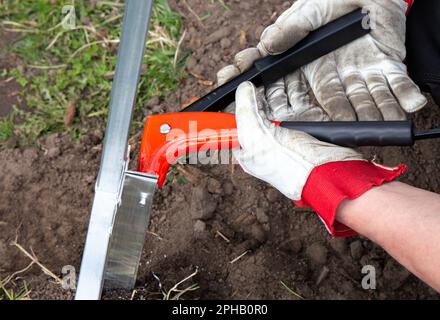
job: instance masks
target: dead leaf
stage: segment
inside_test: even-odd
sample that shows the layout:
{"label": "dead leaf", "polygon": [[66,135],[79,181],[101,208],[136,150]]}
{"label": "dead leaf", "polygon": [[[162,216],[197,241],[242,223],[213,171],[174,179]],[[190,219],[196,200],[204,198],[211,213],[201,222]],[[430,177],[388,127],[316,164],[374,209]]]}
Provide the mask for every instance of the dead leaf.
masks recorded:
{"label": "dead leaf", "polygon": [[77,99],[75,98],[69,103],[66,109],[64,117],[64,123],[66,127],[70,127],[72,125],[76,112],[76,107]]}
{"label": "dead leaf", "polygon": [[19,95],[20,93],[20,91],[16,90],[18,91],[14,91],[8,94],[8,97],[15,97]]}
{"label": "dead leaf", "polygon": [[241,47],[243,48],[245,47],[247,43],[247,39],[246,32],[243,30],[240,31],[239,42]]}
{"label": "dead leaf", "polygon": [[200,99],[201,98],[197,96],[193,96],[182,104],[182,108],[185,108],[190,105],[196,101]]}
{"label": "dead leaf", "polygon": [[210,80],[206,80],[200,79],[198,81],[199,84],[210,87],[214,85],[214,82]]}
{"label": "dead leaf", "polygon": [[198,79],[203,79],[203,77],[202,76],[197,74],[190,71],[188,72],[193,76]]}
{"label": "dead leaf", "polygon": [[110,80],[112,80],[114,78],[115,72],[116,71],[111,71],[107,73],[103,76],[107,79]]}

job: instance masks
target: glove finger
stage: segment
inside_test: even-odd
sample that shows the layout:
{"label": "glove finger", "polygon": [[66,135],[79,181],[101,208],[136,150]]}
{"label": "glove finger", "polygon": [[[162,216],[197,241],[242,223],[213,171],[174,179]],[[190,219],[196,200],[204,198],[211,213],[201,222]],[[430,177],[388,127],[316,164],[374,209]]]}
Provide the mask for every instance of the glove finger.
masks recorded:
{"label": "glove finger", "polygon": [[217,74],[217,86],[220,86],[231,80],[239,75],[240,75],[240,70],[234,65],[229,65],[219,70]]}
{"label": "glove finger", "polygon": [[217,74],[217,85],[220,86],[236,77],[247,70],[252,67],[253,63],[261,57],[259,50],[256,48],[248,48],[237,53],[234,58],[234,65],[229,65],[221,69]]}
{"label": "glove finger", "polygon": [[325,3],[328,1],[314,0],[298,0],[277,19],[275,23],[265,29],[262,34],[258,48],[263,56],[280,54],[293,46],[308,35],[312,31],[343,15],[351,12],[359,7],[361,1],[349,0],[334,0],[329,3]]}
{"label": "glove finger", "polygon": [[291,106],[285,114],[280,114],[275,117],[276,120],[281,121],[330,121],[330,118],[324,110],[313,101],[311,101],[309,94],[311,90],[301,70],[297,70],[297,71],[285,77],[285,85],[287,88],[287,92],[288,100]]}
{"label": "glove finger", "polygon": [[274,125],[268,120],[264,110],[265,101],[263,95],[257,94],[257,90],[251,82],[244,82],[237,88],[236,97],[236,118],[238,135],[240,144],[243,149],[254,150],[268,143],[268,138],[271,134],[271,130],[274,130]]}
{"label": "glove finger", "polygon": [[251,68],[256,60],[260,59],[261,58],[260,51],[256,48],[248,48],[241,51],[235,55],[234,61],[235,65],[240,71],[240,72],[244,72]]}
{"label": "glove finger", "polygon": [[422,95],[420,90],[418,86],[411,80],[407,74],[406,66],[402,63],[397,63],[396,63],[385,68],[384,69],[384,73],[387,80],[391,89],[401,106],[406,112],[411,113],[415,112],[423,108],[427,103],[426,97]]}
{"label": "glove finger", "polygon": [[382,114],[376,106],[364,80],[361,74],[355,71],[356,72],[351,72],[343,76],[343,82],[346,89],[346,93],[350,101],[356,112],[359,121],[379,121],[383,120]]}
{"label": "glove finger", "polygon": [[289,111],[288,99],[285,86],[284,79],[281,78],[275,82],[267,86],[266,92],[266,96],[268,107],[267,114],[269,114],[271,119],[278,119],[282,116],[285,116]]}
{"label": "glove finger", "polygon": [[333,121],[356,121],[356,114],[347,96],[339,75],[334,54],[332,53],[307,65],[303,69],[306,77],[310,85],[317,100],[322,107]]}
{"label": "glove finger", "polygon": [[406,119],[406,115],[404,111],[400,106],[396,99],[390,90],[387,82],[383,74],[379,71],[369,71],[365,76],[366,82],[368,89],[383,117],[384,121],[393,121],[404,120]]}

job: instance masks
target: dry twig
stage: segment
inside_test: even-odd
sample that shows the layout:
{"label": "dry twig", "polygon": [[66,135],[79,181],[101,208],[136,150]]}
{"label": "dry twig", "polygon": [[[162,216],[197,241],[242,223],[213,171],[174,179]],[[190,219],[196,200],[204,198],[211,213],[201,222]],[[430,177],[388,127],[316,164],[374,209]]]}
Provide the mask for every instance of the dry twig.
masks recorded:
{"label": "dry twig", "polygon": [[30,253],[19,244],[18,245],[17,238],[11,243],[16,247],[32,261],[32,264],[35,264],[39,266],[44,273],[54,279],[58,284],[62,284],[62,279],[57,276],[50,270],[41,263],[39,261],[35,254],[31,249],[32,252]]}

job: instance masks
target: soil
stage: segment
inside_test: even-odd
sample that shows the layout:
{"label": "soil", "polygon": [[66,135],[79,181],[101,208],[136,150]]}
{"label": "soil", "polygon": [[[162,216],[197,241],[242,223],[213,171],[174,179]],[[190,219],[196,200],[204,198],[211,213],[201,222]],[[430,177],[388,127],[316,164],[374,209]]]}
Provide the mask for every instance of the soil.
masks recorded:
{"label": "soil", "polygon": [[[14,104],[18,104],[16,99],[19,94],[20,85],[11,77],[0,77],[0,95],[1,99],[0,104],[0,117],[4,117],[10,112]],[[0,73],[5,69],[13,67],[17,65],[17,57],[8,50],[13,43],[16,37],[16,35],[12,33],[8,33],[0,31]]]}
{"label": "soil", "polygon": [[[378,246],[364,238],[332,239],[313,212],[307,209],[296,208],[276,190],[247,175],[236,165],[199,166],[179,165],[172,170],[183,178],[170,181],[156,193],[151,220],[139,271],[136,292],[105,291],[105,299],[133,299],[159,298],[159,283],[165,291],[196,270],[198,274],[186,284],[197,283],[200,289],[183,294],[185,299],[296,299],[280,282],[285,284],[306,299],[439,299],[439,295],[399,265]],[[24,149],[6,148],[0,151],[0,279],[26,267],[31,262],[17,247],[10,244],[15,240],[27,250],[32,250],[42,264],[59,276],[64,265],[73,265],[78,271],[87,228],[95,179],[99,168],[102,132],[92,128],[77,144],[64,134],[56,134],[41,140],[38,146]],[[227,11],[216,1],[186,0],[193,13],[184,2],[172,0],[172,7],[184,16],[184,26],[188,31],[184,45],[194,52],[187,64],[188,77],[182,81],[180,88],[165,100],[146,105],[146,113],[160,113],[180,110],[185,104],[211,90],[218,69],[232,61],[234,53],[256,43],[263,28],[275,19],[290,3],[279,0],[225,1],[231,10]],[[394,164],[404,161],[410,168],[402,180],[416,186],[440,193],[440,155],[434,141],[424,141],[411,148],[367,148],[365,153],[383,163]],[[74,293],[63,289],[35,265],[14,277],[28,282],[32,299],[71,299]],[[440,112],[433,102],[413,118],[417,126],[423,128],[440,124]],[[362,268],[366,265],[376,266],[377,290],[365,290],[361,288]],[[194,13],[201,17],[210,14],[206,20],[198,19]]]}

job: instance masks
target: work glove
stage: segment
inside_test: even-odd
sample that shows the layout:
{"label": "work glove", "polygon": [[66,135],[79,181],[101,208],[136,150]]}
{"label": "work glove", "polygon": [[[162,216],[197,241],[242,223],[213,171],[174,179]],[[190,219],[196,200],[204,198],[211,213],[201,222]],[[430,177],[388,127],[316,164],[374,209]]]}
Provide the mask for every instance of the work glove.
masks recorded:
{"label": "work glove", "polygon": [[244,171],[270,184],[299,205],[310,206],[315,209],[331,233],[336,236],[345,236],[354,235],[353,231],[342,225],[336,223],[335,219],[337,206],[346,198],[355,198],[373,186],[394,179],[404,171],[404,166],[393,168],[377,165],[363,159],[362,155],[351,149],[337,146],[317,140],[305,133],[280,127],[270,121],[267,113],[265,97],[249,82],[244,82],[238,88],[236,94],[236,116],[238,135],[241,148],[234,151],[234,156]]}
{"label": "work glove", "polygon": [[289,198],[293,200],[300,200],[303,188],[313,168],[329,162],[353,160],[363,160],[362,156],[354,150],[333,145],[318,140],[301,131],[291,130],[280,127],[271,122],[266,112],[264,98],[258,92],[253,84],[246,81],[239,86],[236,96],[236,116],[239,139],[241,149],[234,154],[239,163],[246,172],[269,183]]}
{"label": "work glove", "polygon": [[[310,114],[316,114],[318,122],[326,118],[336,121],[358,121],[402,120],[406,118],[405,112],[412,113],[424,107],[427,101],[413,81],[407,76],[407,69],[403,61],[406,55],[405,40],[407,4],[402,0],[298,0],[271,25],[263,33],[257,48],[248,48],[237,54],[233,65],[228,66],[219,71],[217,76],[219,86],[252,67],[254,61],[265,56],[280,54],[293,46],[314,30],[361,7],[370,12],[371,33],[305,66],[293,74],[280,80],[270,88],[266,88],[268,100],[274,119],[280,120],[314,120],[309,118]],[[316,112],[316,106],[322,108],[322,112]],[[318,103],[311,101],[312,95]]]}

